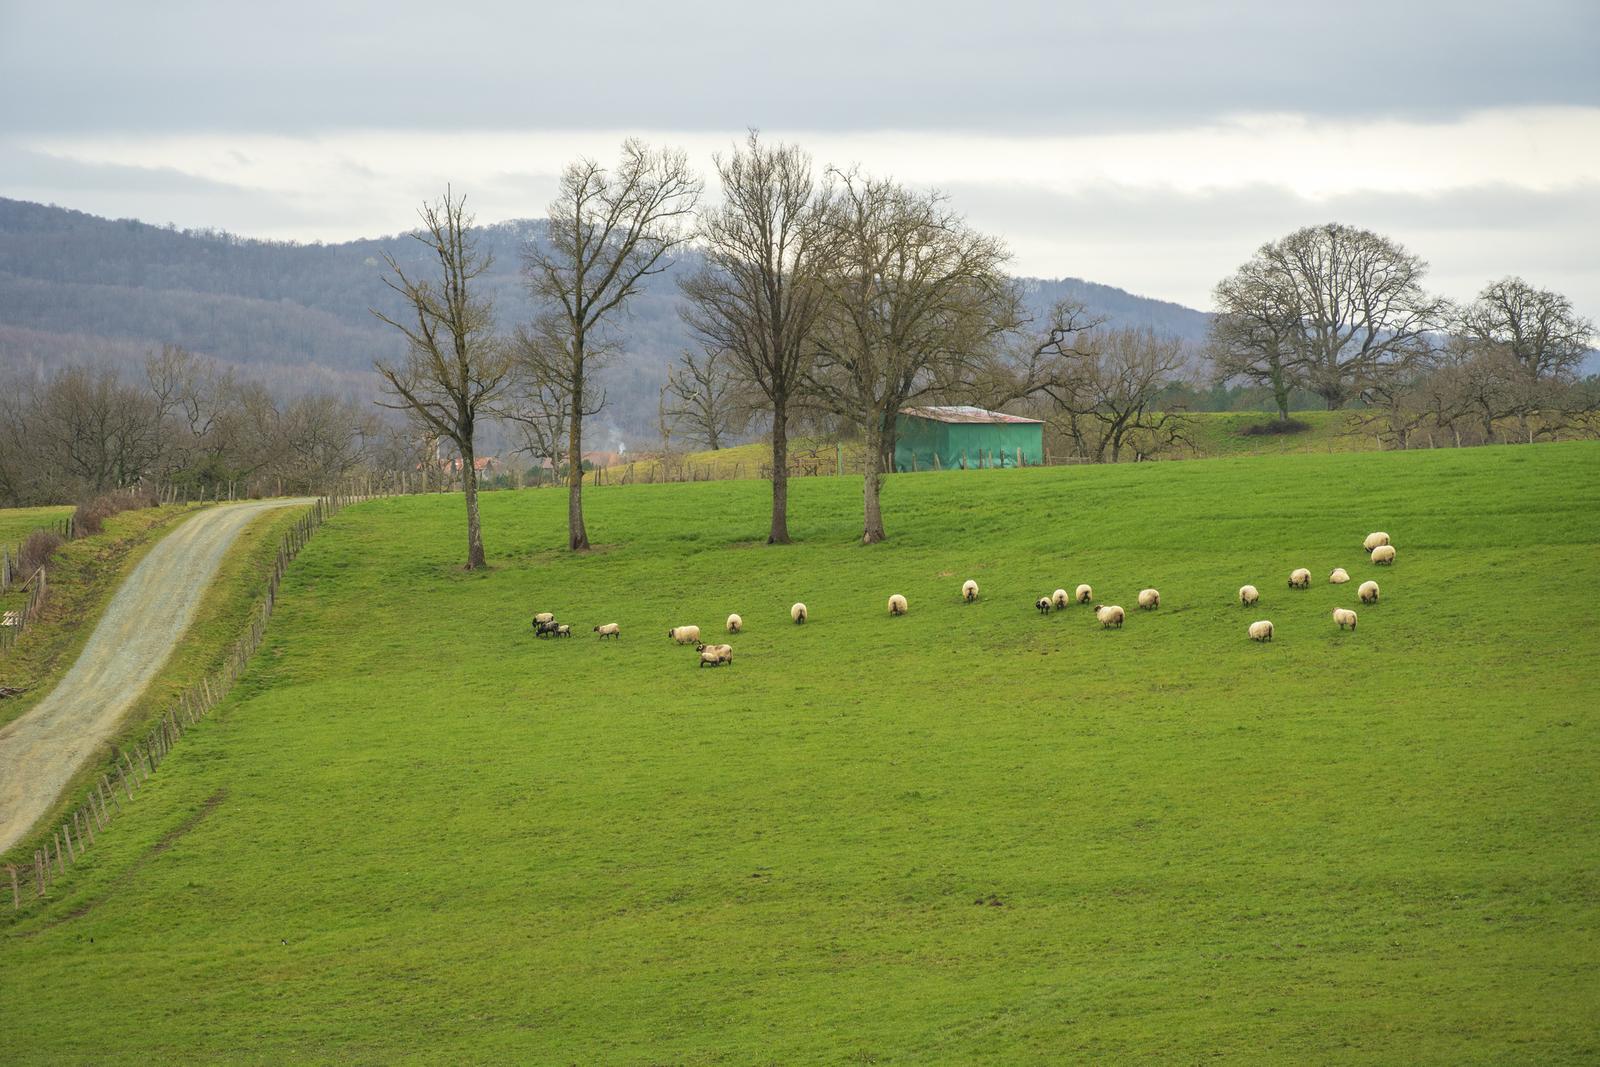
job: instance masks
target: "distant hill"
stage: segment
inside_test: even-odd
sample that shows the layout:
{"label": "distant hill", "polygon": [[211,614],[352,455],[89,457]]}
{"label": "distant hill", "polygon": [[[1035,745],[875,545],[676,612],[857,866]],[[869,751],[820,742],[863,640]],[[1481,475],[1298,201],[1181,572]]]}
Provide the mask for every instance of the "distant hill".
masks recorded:
{"label": "distant hill", "polygon": [[[318,386],[361,396],[374,394],[373,360],[396,355],[396,336],[369,313],[372,307],[393,308],[394,297],[380,281],[381,253],[389,250],[406,266],[426,271],[421,245],[403,235],[312,245],[245,239],[221,232],[176,230],[131,220],[110,220],[68,209],[0,198],[0,363],[38,373],[78,360],[135,369],[146,353],[170,342],[242,367],[282,391]],[[634,301],[626,327],[626,349],[606,377],[610,405],[602,420],[620,437],[653,437],[658,393],[667,364],[691,342],[678,316],[679,296],[670,271]],[[1070,296],[1118,325],[1146,326],[1198,343],[1209,317],[1193,309],[1079,279],[1024,279],[1030,305],[1039,310]],[[533,311],[520,277],[523,246],[543,232],[539,220],[513,220],[479,228],[480,243],[496,260],[486,282],[503,325],[525,321]],[[676,269],[693,269],[692,253]]]}

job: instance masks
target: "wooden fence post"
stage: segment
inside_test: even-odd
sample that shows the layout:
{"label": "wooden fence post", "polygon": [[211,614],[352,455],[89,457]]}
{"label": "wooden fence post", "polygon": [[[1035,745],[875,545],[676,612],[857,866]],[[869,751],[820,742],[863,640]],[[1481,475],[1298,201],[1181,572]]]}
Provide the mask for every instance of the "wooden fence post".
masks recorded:
{"label": "wooden fence post", "polygon": [[21,908],[21,898],[17,870],[16,866],[8,864],[7,867],[9,873],[13,897],[14,906],[14,910]]}
{"label": "wooden fence post", "polygon": [[42,897],[46,893],[45,868],[45,855],[41,850],[36,850],[34,856],[34,871],[38,889],[38,896]]}

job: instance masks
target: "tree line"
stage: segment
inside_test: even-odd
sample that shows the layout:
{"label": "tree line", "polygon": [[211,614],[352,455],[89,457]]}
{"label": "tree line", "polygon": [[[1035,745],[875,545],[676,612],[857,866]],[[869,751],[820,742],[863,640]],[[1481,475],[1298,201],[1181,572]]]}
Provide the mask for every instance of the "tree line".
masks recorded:
{"label": "tree line", "polygon": [[[663,437],[680,428],[714,447],[755,420],[767,425],[772,443],[770,544],[788,543],[788,435],[797,424],[826,424],[855,433],[864,444],[863,542],[882,541],[881,481],[892,468],[898,411],[909,404],[964,403],[1042,411],[1087,458],[1116,461],[1131,440],[1147,451],[1183,440],[1184,422],[1171,399],[1193,374],[1182,342],[1147,329],[1113,329],[1071,299],[1030,315],[1003,241],[973,229],[943,196],[850,168],[819,167],[796,145],[766,143],[753,130],[742,144],[714,161],[722,199],[702,209],[703,183],[681,151],[628,140],[614,166],[583,158],[566,166],[548,213],[548,239],[525,248],[521,270],[536,312],[507,337],[495,331],[491,300],[474,285],[491,265],[471,239],[472,218],[453,191],[423,207],[417,233],[437,270],[420,279],[389,256],[385,280],[409,309],[403,317],[373,311],[404,337],[405,359],[377,362],[392,406],[457,447],[463,457],[469,568],[484,563],[474,467],[475,433],[486,418],[519,426],[526,451],[556,465],[583,454],[585,424],[607,404],[596,375],[625,343],[628,302],[686,246],[698,250],[698,268],[678,280],[694,345],[669,373],[660,406]],[[1595,330],[1561,297],[1508,278],[1460,310],[1422,288],[1426,264],[1396,243],[1367,231],[1332,224],[1304,229],[1266,246],[1218,287],[1208,354],[1217,383],[1247,381],[1269,389],[1284,420],[1294,391],[1310,391],[1332,408],[1358,403],[1387,419],[1401,446],[1421,419],[1540,417],[1530,436],[1549,432],[1551,411],[1580,409],[1590,395],[1574,374]],[[567,462],[567,547],[588,548],[581,463]]]}
{"label": "tree line", "polygon": [[137,484],[178,497],[209,498],[232,495],[320,493],[359,472],[408,470],[418,463],[413,436],[386,425],[370,404],[318,392],[286,398],[207,359],[170,344],[146,359],[142,376],[132,381],[108,369],[71,365],[42,380],[20,376],[0,384],[0,498],[10,507],[81,500]]}

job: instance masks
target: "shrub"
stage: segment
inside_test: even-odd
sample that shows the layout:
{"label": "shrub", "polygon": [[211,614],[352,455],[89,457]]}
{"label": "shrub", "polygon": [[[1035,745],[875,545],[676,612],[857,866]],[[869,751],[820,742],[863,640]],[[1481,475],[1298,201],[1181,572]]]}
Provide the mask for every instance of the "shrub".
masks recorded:
{"label": "shrub", "polygon": [[78,505],[73,516],[73,532],[79,536],[100,533],[103,528],[104,520],[126,510],[155,506],[157,500],[147,491],[142,489],[135,492],[115,492],[101,495]]}
{"label": "shrub", "polygon": [[1274,419],[1267,422],[1246,425],[1237,431],[1240,436],[1289,435],[1302,433],[1313,429],[1310,423],[1290,417],[1286,419]]}
{"label": "shrub", "polygon": [[47,562],[54,553],[64,542],[64,538],[54,531],[40,529],[33,532],[23,541],[20,547],[17,560],[19,579],[30,576],[41,566]]}

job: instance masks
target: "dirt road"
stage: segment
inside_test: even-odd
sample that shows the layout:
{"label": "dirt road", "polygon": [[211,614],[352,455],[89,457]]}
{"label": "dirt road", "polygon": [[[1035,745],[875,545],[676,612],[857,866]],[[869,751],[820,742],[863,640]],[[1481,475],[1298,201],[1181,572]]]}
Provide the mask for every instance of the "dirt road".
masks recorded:
{"label": "dirt road", "polygon": [[309,504],[311,500],[273,500],[222,505],[198,512],[162,538],[122,583],[75,663],[40,704],[0,730],[0,854],[16,843],[49,811],[68,782],[115,735],[123,717],[158,672],[185,633],[223,557],[238,535],[267,509]]}

